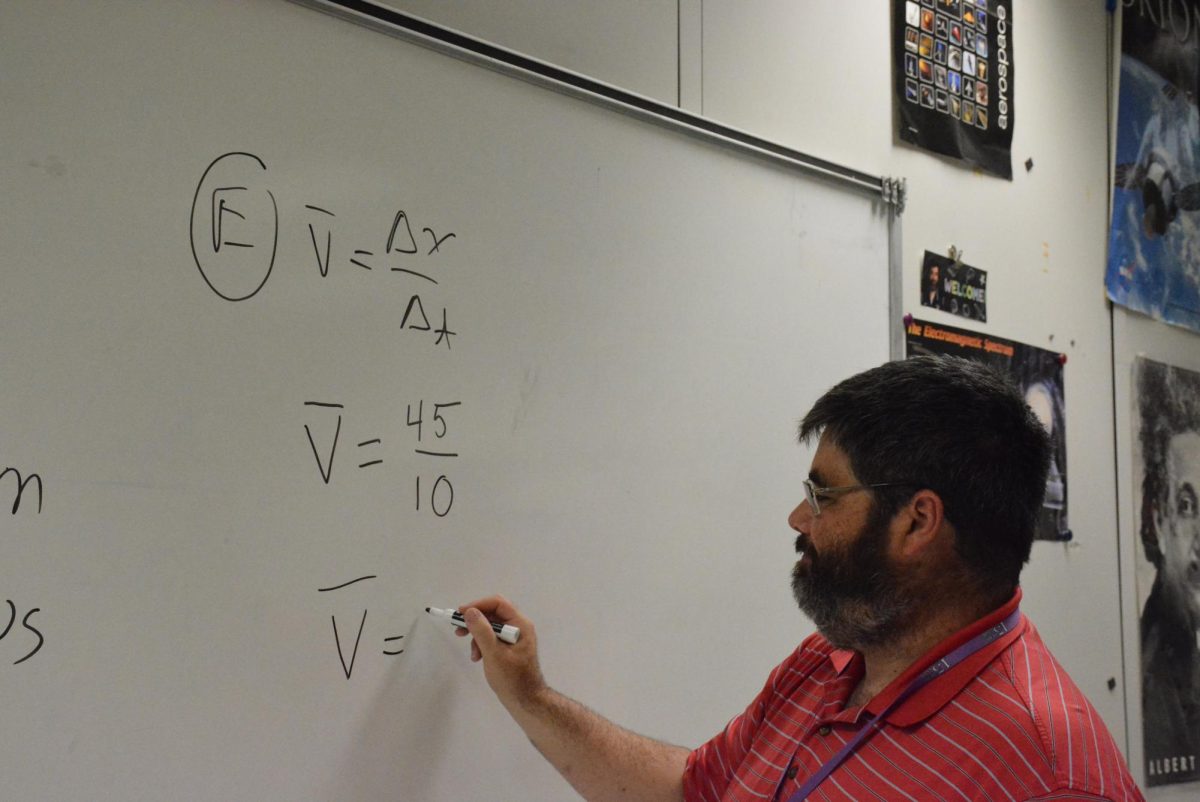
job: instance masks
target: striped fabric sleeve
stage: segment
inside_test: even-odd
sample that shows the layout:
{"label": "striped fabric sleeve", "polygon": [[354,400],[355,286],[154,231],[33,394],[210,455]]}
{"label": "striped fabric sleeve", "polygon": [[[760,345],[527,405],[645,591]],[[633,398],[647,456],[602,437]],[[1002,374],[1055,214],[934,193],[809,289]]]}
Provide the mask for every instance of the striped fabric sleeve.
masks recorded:
{"label": "striped fabric sleeve", "polygon": [[777,697],[781,682],[793,682],[802,672],[797,669],[808,669],[802,673],[806,675],[820,661],[810,654],[805,660],[806,648],[816,635],[808,639],[785,660],[772,670],[760,692],[742,713],[730,720],[723,730],[707,742],[689,754],[683,778],[685,802],[719,802],[738,768],[746,757],[763,722],[769,711],[769,706]]}
{"label": "striped fabric sleeve", "polygon": [[1062,790],[1031,798],[1026,802],[1116,802],[1113,798],[1106,796],[1102,796],[1081,792],[1069,790]]}

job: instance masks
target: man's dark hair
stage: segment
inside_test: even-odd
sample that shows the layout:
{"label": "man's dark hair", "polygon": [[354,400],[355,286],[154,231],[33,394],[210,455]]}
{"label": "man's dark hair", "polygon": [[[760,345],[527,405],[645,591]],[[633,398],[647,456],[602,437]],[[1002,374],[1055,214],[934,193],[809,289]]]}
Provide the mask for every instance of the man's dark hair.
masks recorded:
{"label": "man's dark hair", "polygon": [[1029,557],[1045,489],[1051,446],[1048,434],[1010,379],[980,362],[950,356],[919,356],[908,360],[890,362],[846,379],[824,394],[802,420],[799,432],[802,443],[817,435],[829,440],[846,454],[857,480],[863,484],[900,483],[894,487],[873,489],[876,520],[888,521],[918,490],[928,487],[943,500],[946,519],[956,528],[956,550],[983,592],[1000,593],[1015,587],[1022,567]]}
{"label": "man's dark hair", "polygon": [[1140,412],[1140,439],[1144,467],[1140,535],[1146,557],[1157,567],[1161,567],[1162,553],[1158,538],[1158,526],[1165,511],[1168,492],[1167,453],[1172,437],[1190,431],[1200,432],[1200,374],[1148,360],[1138,362],[1136,382]]}

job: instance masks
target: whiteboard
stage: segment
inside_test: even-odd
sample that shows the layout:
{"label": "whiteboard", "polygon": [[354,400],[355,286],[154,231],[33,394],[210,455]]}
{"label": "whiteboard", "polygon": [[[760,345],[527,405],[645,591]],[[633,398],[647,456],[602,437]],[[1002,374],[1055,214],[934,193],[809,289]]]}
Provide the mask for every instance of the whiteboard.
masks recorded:
{"label": "whiteboard", "polygon": [[669,741],[694,746],[742,709],[773,667],[811,628],[789,597],[792,538],[786,524],[810,455],[794,444],[795,421],[832,382],[887,359],[887,217],[871,198],[283,1],[161,2],[10,2],[0,29],[3,290],[0,294],[0,468],[0,595],[14,624],[0,641],[0,685],[6,705],[0,759],[6,797],[23,799],[180,800],[564,799],[570,793],[495,703],[460,640],[421,611],[500,590],[537,621],[547,679],[622,724]]}

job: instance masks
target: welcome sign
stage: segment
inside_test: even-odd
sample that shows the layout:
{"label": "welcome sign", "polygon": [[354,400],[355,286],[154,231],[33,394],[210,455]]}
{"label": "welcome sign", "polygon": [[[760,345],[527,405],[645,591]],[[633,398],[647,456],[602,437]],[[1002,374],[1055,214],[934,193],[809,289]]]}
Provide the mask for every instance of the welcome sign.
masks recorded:
{"label": "welcome sign", "polygon": [[921,296],[921,305],[982,322],[987,322],[987,272],[950,258],[926,251],[922,267]]}

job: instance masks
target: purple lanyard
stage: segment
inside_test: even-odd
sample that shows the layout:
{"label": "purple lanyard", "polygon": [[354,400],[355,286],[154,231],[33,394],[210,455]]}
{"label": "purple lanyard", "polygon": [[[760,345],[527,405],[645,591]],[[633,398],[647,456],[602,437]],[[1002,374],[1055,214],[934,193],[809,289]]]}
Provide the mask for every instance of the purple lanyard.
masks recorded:
{"label": "purple lanyard", "polygon": [[[863,726],[856,735],[849,741],[796,791],[786,802],[803,802],[817,787],[829,775],[866,740],[878,730],[889,713],[921,688],[973,654],[1015,629],[1020,619],[1020,610],[1016,609],[1000,623],[986,630],[951,652],[929,667],[907,686],[879,715]],[[777,800],[787,778],[787,772],[796,759],[794,754],[778,785],[773,799]]]}

